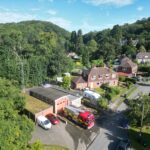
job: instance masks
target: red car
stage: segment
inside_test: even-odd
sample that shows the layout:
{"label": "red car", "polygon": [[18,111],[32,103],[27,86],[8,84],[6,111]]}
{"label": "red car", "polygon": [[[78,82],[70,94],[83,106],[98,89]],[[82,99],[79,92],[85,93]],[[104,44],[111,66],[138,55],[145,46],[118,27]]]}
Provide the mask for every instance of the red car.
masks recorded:
{"label": "red car", "polygon": [[48,118],[53,125],[59,124],[60,121],[59,120],[56,116],[52,114],[48,114],[46,117]]}

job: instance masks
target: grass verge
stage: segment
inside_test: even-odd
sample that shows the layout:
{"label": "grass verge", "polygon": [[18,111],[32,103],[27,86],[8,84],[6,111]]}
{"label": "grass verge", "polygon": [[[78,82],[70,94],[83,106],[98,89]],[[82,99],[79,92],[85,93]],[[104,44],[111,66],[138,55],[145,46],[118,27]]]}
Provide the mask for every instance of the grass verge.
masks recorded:
{"label": "grass verge", "polygon": [[43,148],[43,150],[68,150],[70,149],[57,145],[44,145]]}
{"label": "grass verge", "polygon": [[150,125],[149,127],[145,128],[147,127],[143,128],[142,138],[145,143],[146,143],[146,147],[145,147],[141,144],[138,142],[137,137],[138,139],[139,129],[137,128],[130,128],[129,131],[129,138],[131,141],[131,150],[150,150]]}

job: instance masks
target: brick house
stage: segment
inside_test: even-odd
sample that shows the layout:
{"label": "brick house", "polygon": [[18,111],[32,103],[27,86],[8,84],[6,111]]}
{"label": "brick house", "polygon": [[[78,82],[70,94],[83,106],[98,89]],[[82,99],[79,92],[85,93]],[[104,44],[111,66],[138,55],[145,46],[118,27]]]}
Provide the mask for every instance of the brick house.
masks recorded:
{"label": "brick house", "polygon": [[76,77],[77,78],[73,79],[72,84],[72,88],[76,89],[80,89],[80,90],[85,88],[89,88],[92,89],[100,87],[102,84],[107,83],[111,86],[115,86],[118,85],[118,78],[117,73],[114,72],[110,69],[106,67],[95,67],[88,70],[83,70],[82,76]]}
{"label": "brick house", "polygon": [[141,52],[136,55],[136,59],[138,63],[143,63],[150,62],[150,52]]}
{"label": "brick house", "polygon": [[137,64],[133,63],[132,60],[127,57],[124,57],[121,61],[121,62],[117,69],[118,74],[126,74],[126,75],[131,77],[132,76],[136,76],[136,75],[138,68]]}

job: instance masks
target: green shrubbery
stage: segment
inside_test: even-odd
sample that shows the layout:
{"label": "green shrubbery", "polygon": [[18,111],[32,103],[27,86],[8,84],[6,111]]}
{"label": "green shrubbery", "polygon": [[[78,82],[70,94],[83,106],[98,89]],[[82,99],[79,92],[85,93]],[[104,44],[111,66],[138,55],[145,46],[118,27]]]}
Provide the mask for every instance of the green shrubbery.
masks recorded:
{"label": "green shrubbery", "polygon": [[104,93],[102,95],[103,99],[102,97],[99,102],[100,107],[104,108],[104,109],[108,108],[105,106],[108,106],[108,102],[110,101],[116,96],[120,93],[120,89],[117,87],[111,87],[107,84],[103,84],[101,87],[104,91]]}

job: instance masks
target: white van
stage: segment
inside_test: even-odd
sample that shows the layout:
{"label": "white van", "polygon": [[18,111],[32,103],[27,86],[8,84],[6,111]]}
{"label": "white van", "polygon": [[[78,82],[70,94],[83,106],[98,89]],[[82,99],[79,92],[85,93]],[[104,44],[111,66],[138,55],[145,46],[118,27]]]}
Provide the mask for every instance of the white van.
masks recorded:
{"label": "white van", "polygon": [[37,116],[37,121],[38,125],[39,125],[45,129],[50,129],[51,127],[51,122],[44,116],[39,116],[38,118]]}

